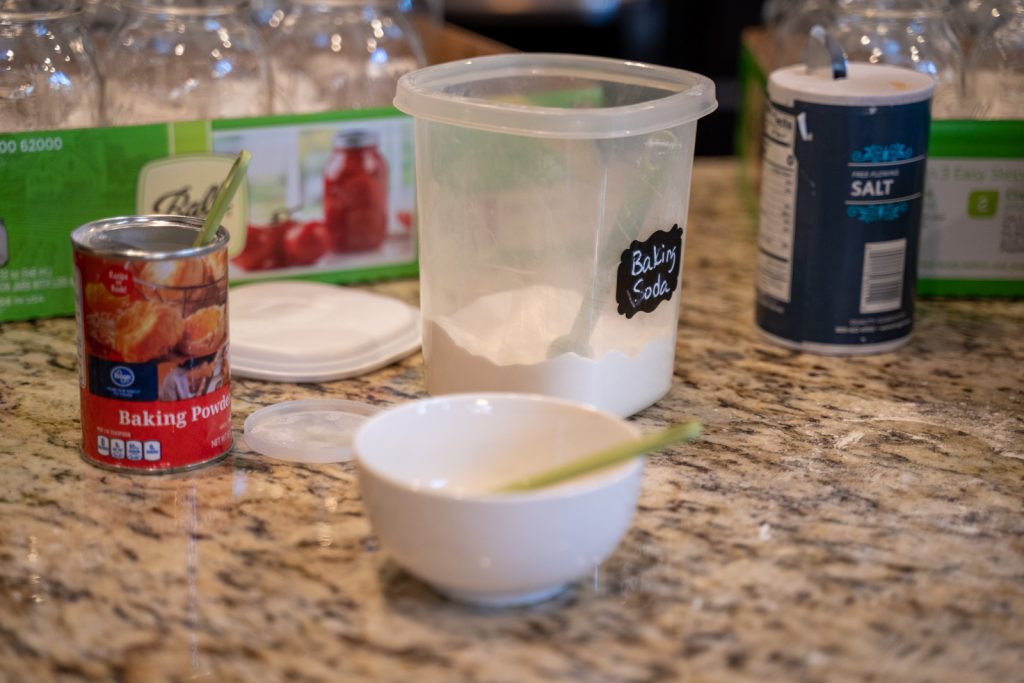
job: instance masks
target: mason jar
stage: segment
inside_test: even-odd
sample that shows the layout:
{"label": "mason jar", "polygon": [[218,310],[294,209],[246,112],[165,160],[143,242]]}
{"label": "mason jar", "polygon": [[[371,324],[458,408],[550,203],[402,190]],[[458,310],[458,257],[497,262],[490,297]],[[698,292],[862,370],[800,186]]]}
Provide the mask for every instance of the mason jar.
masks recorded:
{"label": "mason jar", "polygon": [[91,44],[80,22],[81,3],[73,0],[0,0],[0,132],[88,127],[100,124],[101,86]]}
{"label": "mason jar", "polygon": [[418,35],[394,0],[291,0],[280,5],[280,13],[273,16],[273,26],[266,31],[274,79],[274,112],[280,114],[390,106],[395,94],[397,78],[426,64]]}
{"label": "mason jar", "polygon": [[334,139],[334,150],[324,169],[324,216],[332,251],[339,253],[360,252],[379,248],[386,241],[388,228],[388,170],[386,162],[378,148],[378,139],[375,131],[358,129],[339,132]]}
{"label": "mason jar", "polygon": [[[804,62],[809,32],[814,25],[821,25],[828,28],[834,25],[837,10],[835,0],[800,0],[795,2],[787,2],[782,5],[774,16],[775,25],[773,30],[775,58],[774,65],[780,67]],[[768,12],[774,12],[774,8],[768,7]]]}
{"label": "mason jar", "polygon": [[963,87],[964,59],[959,42],[948,20],[946,5],[935,0],[840,0],[836,23],[838,38],[850,61],[855,61],[902,66],[930,75],[936,82],[932,105],[932,115],[936,118],[954,118],[961,114]]}
{"label": "mason jar", "polygon": [[105,117],[108,124],[115,125],[259,116],[271,113],[271,81],[269,61],[264,44],[244,11],[246,3],[235,0],[124,0],[129,14],[112,36],[102,61],[105,78]]}
{"label": "mason jar", "polygon": [[969,101],[972,106],[971,115],[976,118],[1005,119],[1024,119],[1024,0],[1012,0],[1004,3],[999,16],[991,22],[975,43],[968,62],[967,78]]}
{"label": "mason jar", "polygon": [[82,23],[94,46],[97,55],[101,55],[108,45],[110,37],[114,33],[124,17],[124,11],[122,5],[122,0],[84,0]]}

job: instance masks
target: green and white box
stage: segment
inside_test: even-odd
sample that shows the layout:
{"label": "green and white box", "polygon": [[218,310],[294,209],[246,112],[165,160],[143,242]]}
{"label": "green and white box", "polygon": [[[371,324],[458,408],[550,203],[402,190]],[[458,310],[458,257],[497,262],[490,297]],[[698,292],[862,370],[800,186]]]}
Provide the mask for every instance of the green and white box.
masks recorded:
{"label": "green and white box", "polygon": [[0,322],[67,315],[74,313],[70,232],[81,224],[106,217],[160,213],[203,216],[240,148],[253,153],[246,182],[223,222],[232,236],[229,253],[238,256],[256,226],[276,225],[284,214],[299,225],[323,220],[324,169],[339,133],[368,130],[387,169],[387,235],[381,247],[357,253],[327,252],[313,262],[256,269],[240,267],[237,257],[229,271],[231,281],[289,277],[344,283],[415,275],[417,271],[414,220],[415,191],[412,120],[391,107],[326,113],[104,128],[0,133]]}
{"label": "green and white box", "polygon": [[938,120],[932,122],[920,245],[918,293],[927,296],[977,297],[1024,297],[1024,121]]}

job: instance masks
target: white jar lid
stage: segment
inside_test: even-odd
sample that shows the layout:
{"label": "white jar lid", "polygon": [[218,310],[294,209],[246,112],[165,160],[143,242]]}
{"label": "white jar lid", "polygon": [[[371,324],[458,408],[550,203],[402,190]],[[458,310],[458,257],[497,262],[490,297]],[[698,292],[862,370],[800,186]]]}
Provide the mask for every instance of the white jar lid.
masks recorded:
{"label": "white jar lid", "polygon": [[282,382],[321,382],[357,376],[383,367],[415,352],[421,345],[419,310],[395,299],[360,290],[316,282],[281,281],[252,284],[233,288],[229,295],[229,317],[231,373],[235,376]]}
{"label": "white jar lid", "polygon": [[860,63],[849,63],[846,78],[834,79],[831,74],[823,70],[809,70],[805,65],[795,65],[774,70],[769,77],[768,92],[771,101],[784,106],[793,106],[795,101],[817,104],[844,106],[887,106],[913,103],[930,99],[936,83],[929,75],[898,66]]}

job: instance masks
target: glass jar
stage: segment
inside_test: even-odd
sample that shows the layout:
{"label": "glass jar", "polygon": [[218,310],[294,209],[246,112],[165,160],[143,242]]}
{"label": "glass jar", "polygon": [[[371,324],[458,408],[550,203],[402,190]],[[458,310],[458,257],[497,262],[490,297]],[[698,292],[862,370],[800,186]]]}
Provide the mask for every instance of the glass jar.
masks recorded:
{"label": "glass jar", "polygon": [[978,37],[989,29],[994,22],[999,19],[1002,7],[1006,4],[1006,0],[955,0],[951,2],[950,13],[950,23],[961,44],[963,54],[968,55]]}
{"label": "glass jar", "polygon": [[82,22],[85,29],[94,45],[97,55],[102,55],[108,44],[111,37],[123,19],[124,13],[121,0],[84,0]]}
{"label": "glass jar", "polygon": [[99,126],[101,100],[100,81],[90,42],[80,23],[81,3],[65,0],[0,0],[0,131],[6,132]]}
{"label": "glass jar", "polygon": [[443,24],[444,20],[444,0],[397,0],[398,9],[412,18],[423,17],[439,25]]}
{"label": "glass jar", "polygon": [[284,10],[280,0],[252,0],[249,4],[249,16],[252,23],[257,27],[264,42],[268,43],[272,32],[278,27],[284,16]]}
{"label": "glass jar", "polygon": [[108,124],[136,124],[188,120],[259,116],[271,113],[271,87],[269,61],[256,29],[241,11],[245,3],[234,0],[125,0],[130,14],[113,35],[103,59],[105,79],[105,115]]}
{"label": "glass jar", "polygon": [[903,66],[931,75],[936,82],[931,112],[935,118],[954,118],[961,112],[964,60],[960,45],[947,18],[945,6],[934,0],[840,0],[840,11],[836,21],[838,38],[850,61],[856,61]]}
{"label": "glass jar", "polygon": [[390,106],[394,96],[398,78],[424,65],[425,61],[419,39],[411,25],[393,0],[292,0],[284,5],[282,16],[272,16],[274,24],[267,33],[274,78],[274,113],[294,113]]}
{"label": "glass jar", "polygon": [[784,0],[765,0],[762,6],[761,13],[762,23],[768,28],[776,31],[786,17],[787,9],[790,5]]}
{"label": "glass jar", "polygon": [[324,219],[329,236],[332,251],[339,253],[366,251],[380,247],[386,239],[388,230],[388,171],[385,159],[379,152],[377,134],[368,130],[350,130],[337,134],[334,139],[334,149],[324,169]]}
{"label": "glass jar", "polygon": [[1024,119],[1024,0],[1015,0],[1003,5],[999,17],[978,38],[970,55],[967,74],[969,100],[974,108],[968,113],[977,118],[1008,119]]}
{"label": "glass jar", "polygon": [[819,25],[829,28],[834,26],[837,11],[835,0],[802,0],[787,4],[778,14],[776,18],[777,24],[774,43],[776,68],[804,62],[808,36],[812,26]]}

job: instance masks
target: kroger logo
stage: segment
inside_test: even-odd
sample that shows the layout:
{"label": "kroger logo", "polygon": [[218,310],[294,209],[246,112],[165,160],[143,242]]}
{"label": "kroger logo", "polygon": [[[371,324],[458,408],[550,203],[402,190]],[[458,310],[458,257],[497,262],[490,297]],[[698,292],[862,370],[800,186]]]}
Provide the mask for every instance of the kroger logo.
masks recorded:
{"label": "kroger logo", "polygon": [[122,366],[115,366],[110,373],[110,377],[113,383],[120,387],[127,387],[133,384],[135,380],[134,372],[129,368]]}

